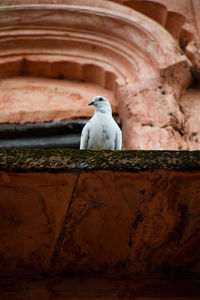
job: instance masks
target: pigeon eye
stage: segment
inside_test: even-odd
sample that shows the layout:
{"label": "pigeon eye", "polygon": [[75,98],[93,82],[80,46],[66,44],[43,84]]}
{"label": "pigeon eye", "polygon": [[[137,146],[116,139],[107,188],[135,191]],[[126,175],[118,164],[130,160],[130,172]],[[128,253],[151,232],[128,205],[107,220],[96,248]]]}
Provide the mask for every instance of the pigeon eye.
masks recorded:
{"label": "pigeon eye", "polygon": [[99,101],[103,101],[103,98],[101,97],[100,96]]}

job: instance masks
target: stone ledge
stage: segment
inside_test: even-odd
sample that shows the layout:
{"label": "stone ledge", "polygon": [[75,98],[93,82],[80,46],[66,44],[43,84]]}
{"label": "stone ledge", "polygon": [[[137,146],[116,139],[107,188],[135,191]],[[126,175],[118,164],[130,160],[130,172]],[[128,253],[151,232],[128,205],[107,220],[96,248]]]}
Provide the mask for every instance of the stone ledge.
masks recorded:
{"label": "stone ledge", "polygon": [[43,274],[54,276],[64,274],[68,276],[80,275],[117,276],[132,276],[167,278],[171,276],[175,278],[186,277],[200,278],[200,226],[200,192],[199,185],[200,179],[199,152],[147,151],[86,151],[63,149],[5,149],[0,151],[0,217],[1,221],[0,234],[1,238],[0,249],[0,277],[6,275],[15,278],[19,276],[39,276]]}
{"label": "stone ledge", "polygon": [[141,170],[166,169],[171,169],[184,171],[185,170],[195,170],[200,169],[200,151],[137,151],[133,150],[129,151],[112,151],[104,150],[98,151],[67,149],[39,149],[35,148],[17,149],[10,149],[0,149],[0,170],[15,171],[19,171],[23,172],[30,171],[51,171],[53,172],[79,170],[110,170],[131,171],[135,172]]}

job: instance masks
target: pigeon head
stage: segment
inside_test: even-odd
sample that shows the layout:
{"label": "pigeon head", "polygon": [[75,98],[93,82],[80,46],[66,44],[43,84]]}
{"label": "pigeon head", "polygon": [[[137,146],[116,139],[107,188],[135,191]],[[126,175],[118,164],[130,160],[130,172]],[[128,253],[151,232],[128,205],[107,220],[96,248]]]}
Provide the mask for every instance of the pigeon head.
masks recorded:
{"label": "pigeon head", "polygon": [[109,102],[105,97],[101,96],[97,96],[93,98],[92,102],[91,102],[87,105],[93,105],[95,107],[95,111],[103,113],[112,113],[111,107]]}

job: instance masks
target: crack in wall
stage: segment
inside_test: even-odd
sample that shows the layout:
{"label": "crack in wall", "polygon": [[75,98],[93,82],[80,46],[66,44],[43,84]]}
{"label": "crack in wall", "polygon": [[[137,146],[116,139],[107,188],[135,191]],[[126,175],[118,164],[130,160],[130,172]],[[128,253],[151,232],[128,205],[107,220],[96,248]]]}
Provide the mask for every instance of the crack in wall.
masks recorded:
{"label": "crack in wall", "polygon": [[[67,217],[68,218],[70,211],[70,209],[74,199],[74,195],[76,191],[78,182],[80,175],[81,171],[78,171],[74,186],[74,189],[73,187],[71,198],[68,205],[68,206],[66,215],[65,222]],[[63,223],[66,224],[66,222]]]}
{"label": "crack in wall", "polygon": [[159,213],[161,213],[162,212],[164,207],[163,204],[165,194],[167,191],[169,184],[169,177],[171,173],[171,170],[168,169],[167,171],[167,175],[166,176],[161,183],[163,185],[161,189],[162,194],[163,196],[161,198],[160,205],[160,209]]}
{"label": "crack in wall", "polygon": [[70,213],[70,211],[74,198],[75,193],[77,189],[78,182],[80,175],[81,171],[78,171],[74,184],[74,185],[69,203],[67,208],[65,217],[59,234],[57,240],[55,244],[54,250],[51,258],[49,266],[48,271],[52,273],[54,270],[54,269],[56,262],[58,259],[60,251],[60,248],[63,242],[65,235],[66,224],[67,224]]}

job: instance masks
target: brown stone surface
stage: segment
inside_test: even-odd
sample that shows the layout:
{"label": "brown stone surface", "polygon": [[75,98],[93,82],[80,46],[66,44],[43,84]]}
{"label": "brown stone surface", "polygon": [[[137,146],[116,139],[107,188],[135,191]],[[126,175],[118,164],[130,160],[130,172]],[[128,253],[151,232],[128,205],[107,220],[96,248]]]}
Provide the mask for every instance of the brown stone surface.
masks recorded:
{"label": "brown stone surface", "polygon": [[128,300],[132,299],[141,300],[159,300],[163,299],[168,300],[199,300],[199,280],[178,280],[174,279],[170,280],[150,278],[118,279],[120,278],[84,278],[86,277],[69,279],[61,277],[46,280],[42,277],[38,282],[36,279],[31,281],[4,281],[4,285],[0,287],[0,296],[5,300],[25,300],[29,299],[34,300],[42,299],[47,300],[53,299],[58,300],[77,300],[81,299],[86,300],[90,299],[95,300],[110,300],[123,299]]}
{"label": "brown stone surface", "polygon": [[177,152],[171,151],[86,151],[59,149],[45,150],[39,149],[7,150],[0,151],[0,263],[0,298],[6,300],[68,299],[72,300],[85,299],[122,299],[154,300],[169,299],[178,300],[199,299],[200,249],[200,188],[199,151],[194,152],[184,151]]}
{"label": "brown stone surface", "polygon": [[199,221],[199,206],[200,192],[199,187],[200,171],[186,172],[181,172],[165,169],[167,170],[141,171],[137,173],[113,171],[82,171],[57,174],[45,173],[11,173],[1,172],[0,202],[1,208],[1,226],[0,233],[1,237],[0,254],[1,274],[21,272],[40,273],[49,271],[54,274],[63,271],[67,274],[84,272],[88,273],[119,274],[137,274],[145,276],[152,274],[161,274],[165,275],[169,272],[175,274],[181,272],[188,274],[200,272]]}
{"label": "brown stone surface", "polygon": [[[135,174],[115,172],[111,174],[107,171],[101,171],[89,173],[81,172],[73,196],[73,201],[68,212],[65,228],[58,241],[56,255],[52,262],[54,268],[67,271],[92,271],[108,273],[124,273],[146,275],[151,273],[180,272],[198,272],[200,251],[199,244],[199,231],[198,227],[199,221],[199,185],[200,175],[198,171],[191,174],[158,170],[151,172],[142,172]],[[195,251],[195,256],[190,255]]]}
{"label": "brown stone surface", "polygon": [[39,177],[37,173],[20,174],[0,172],[0,218],[1,222],[0,231],[0,238],[1,242],[0,249],[0,264],[1,274],[8,274],[32,272],[44,272],[48,270],[51,257],[52,257],[57,237],[62,227],[67,207],[69,203],[75,180],[75,174],[71,174],[70,178],[59,174],[55,175],[53,174],[43,173]]}

